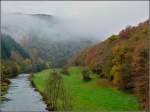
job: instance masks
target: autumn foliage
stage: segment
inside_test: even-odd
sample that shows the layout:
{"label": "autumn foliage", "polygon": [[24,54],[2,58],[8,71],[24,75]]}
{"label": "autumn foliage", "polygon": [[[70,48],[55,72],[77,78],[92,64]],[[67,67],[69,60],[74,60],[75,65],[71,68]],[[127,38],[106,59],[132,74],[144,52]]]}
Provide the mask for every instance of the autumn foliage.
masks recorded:
{"label": "autumn foliage", "polygon": [[113,85],[117,88],[123,91],[132,93],[138,96],[142,105],[144,108],[148,108],[148,98],[149,100],[148,93],[148,84],[149,77],[148,73],[149,69],[149,60],[148,56],[149,52],[148,43],[148,35],[149,31],[148,30],[149,24],[149,20],[139,24],[138,25],[133,27],[129,26],[125,29],[121,31],[118,35],[113,35],[106,40],[96,45],[86,49],[75,56],[74,59],[73,63],[75,64],[87,66],[94,72],[101,76],[102,76],[112,82]]}

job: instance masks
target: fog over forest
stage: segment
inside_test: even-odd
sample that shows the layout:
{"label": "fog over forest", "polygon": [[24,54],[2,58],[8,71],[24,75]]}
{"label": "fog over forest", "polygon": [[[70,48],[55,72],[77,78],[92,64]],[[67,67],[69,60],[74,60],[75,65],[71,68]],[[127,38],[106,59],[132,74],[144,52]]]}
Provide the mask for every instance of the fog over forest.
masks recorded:
{"label": "fog over forest", "polygon": [[[28,2],[21,2],[17,1],[17,2],[2,1],[2,31],[5,31],[13,33],[14,30],[16,34],[12,34],[17,38],[19,37],[16,35],[22,35],[19,38],[23,36],[29,36],[30,33],[37,33],[38,31],[38,36],[44,38],[48,37],[52,38],[56,40],[61,40],[73,38],[95,38],[99,40],[103,40],[113,34],[114,34],[118,33],[120,29],[124,28],[129,25],[134,25],[138,23],[147,19],[148,19],[148,1],[142,2],[139,1],[135,2],[126,2],[128,1],[121,2],[117,1],[107,2],[81,2],[77,1],[71,2],[64,2],[66,1],[58,2],[51,1],[43,2],[38,1],[36,2],[32,1]],[[48,21],[44,20],[44,21],[39,18],[38,17],[29,15],[30,14],[44,14],[51,15],[51,19],[50,16]],[[9,29],[7,29],[8,27],[9,25]]]}

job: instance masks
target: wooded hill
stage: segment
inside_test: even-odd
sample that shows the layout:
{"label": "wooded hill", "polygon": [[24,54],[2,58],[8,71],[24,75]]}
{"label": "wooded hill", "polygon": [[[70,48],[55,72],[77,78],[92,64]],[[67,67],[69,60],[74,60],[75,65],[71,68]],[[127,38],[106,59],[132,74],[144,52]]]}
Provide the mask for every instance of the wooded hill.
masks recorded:
{"label": "wooded hill", "polygon": [[29,55],[27,51],[18,43],[12,38],[8,35],[4,34],[2,34],[1,38],[0,36],[1,40],[1,58],[3,59],[7,59],[11,57],[12,55],[12,53],[13,51],[19,53],[17,54],[21,54],[19,55],[22,56],[24,58],[29,58]]}
{"label": "wooded hill", "polygon": [[28,42],[26,46],[23,46],[28,50],[31,57],[33,63],[37,65],[38,64],[44,63],[48,63],[53,67],[60,67],[64,66],[71,57],[77,52],[82,50],[93,43],[92,41],[87,39],[73,40],[66,40],[62,41],[60,40],[56,41],[52,41],[51,38],[47,38],[45,41],[44,38],[36,38],[29,37],[32,38]]}
{"label": "wooded hill", "polygon": [[1,60],[0,58],[1,63],[1,67],[2,79],[3,79],[15,76],[16,75],[22,71],[23,69],[23,64],[24,60],[29,60],[30,58],[28,51],[24,48],[18,43],[10,36],[5,34],[2,34],[0,38],[1,40]]}
{"label": "wooded hill", "polygon": [[41,14],[33,14],[13,13],[15,14],[10,14],[2,16],[2,32],[8,34],[24,48],[26,48],[31,58],[31,60],[33,64],[33,70],[34,72],[39,71],[46,68],[47,65],[50,65],[52,67],[61,67],[66,64],[68,59],[70,59],[73,55],[75,53],[83,49],[92,44],[97,40],[86,36],[80,35],[76,35],[73,30],[68,30],[70,29],[65,28],[64,21],[60,18],[53,15]]}
{"label": "wooded hill", "polygon": [[114,86],[120,90],[136,94],[139,98],[143,105],[143,107],[148,108],[148,92],[149,76],[148,72],[149,62],[149,58],[148,52],[149,54],[148,39],[148,35],[149,29],[148,31],[149,24],[149,20],[148,20],[144,22],[137,25],[139,26],[129,26],[124,29],[120,31],[118,35],[113,35],[111,36],[106,40],[98,44],[88,48],[79,53],[72,59],[71,63],[75,65],[86,66],[90,68],[93,72],[98,74],[101,78],[104,78],[111,81]]}

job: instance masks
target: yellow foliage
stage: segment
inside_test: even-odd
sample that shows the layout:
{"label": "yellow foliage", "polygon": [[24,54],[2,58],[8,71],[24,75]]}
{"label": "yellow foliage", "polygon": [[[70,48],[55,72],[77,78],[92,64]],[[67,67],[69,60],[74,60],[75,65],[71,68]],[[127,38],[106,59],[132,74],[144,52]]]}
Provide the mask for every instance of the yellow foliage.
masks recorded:
{"label": "yellow foliage", "polygon": [[26,65],[30,65],[31,64],[31,60],[30,59],[26,59],[22,62]]}
{"label": "yellow foliage", "polygon": [[112,82],[114,82],[112,83],[116,85],[121,83],[122,81],[122,77],[120,73],[121,67],[121,65],[114,65],[111,70],[110,73],[110,74],[113,78]]}

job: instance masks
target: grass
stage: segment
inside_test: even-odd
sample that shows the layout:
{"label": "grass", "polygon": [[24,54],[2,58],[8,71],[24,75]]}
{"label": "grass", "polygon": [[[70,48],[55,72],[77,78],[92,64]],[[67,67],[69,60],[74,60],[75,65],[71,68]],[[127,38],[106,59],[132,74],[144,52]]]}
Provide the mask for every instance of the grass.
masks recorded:
{"label": "grass", "polygon": [[[86,110],[90,111],[92,110],[96,111],[100,110],[112,111],[117,110],[121,111],[134,110],[139,110],[139,104],[136,97],[128,94],[126,94],[111,87],[107,84],[106,83],[108,82],[106,82],[101,79],[95,77],[93,73],[92,77],[93,76],[91,81],[87,82],[82,81],[81,68],[77,67],[70,67],[69,70],[70,75],[69,76],[65,75],[63,75],[64,83],[65,85],[68,89],[69,90],[72,97],[73,110]],[[44,70],[44,71],[34,74],[34,75],[31,80],[32,80],[35,85],[40,92],[43,92],[46,80],[51,70]]]}

